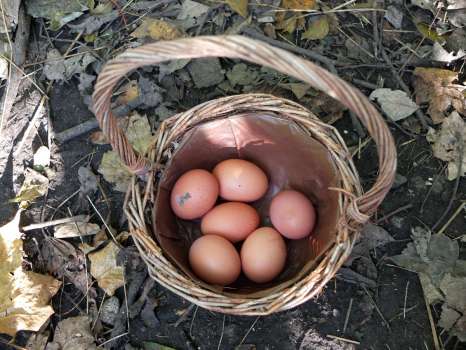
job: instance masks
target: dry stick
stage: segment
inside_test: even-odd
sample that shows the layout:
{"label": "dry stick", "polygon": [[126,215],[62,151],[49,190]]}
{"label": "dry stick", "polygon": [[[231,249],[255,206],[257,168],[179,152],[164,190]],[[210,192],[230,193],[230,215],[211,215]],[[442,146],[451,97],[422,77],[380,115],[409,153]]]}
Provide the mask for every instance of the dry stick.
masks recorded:
{"label": "dry stick", "polygon": [[97,346],[98,347],[102,347],[106,344],[129,334],[129,332],[124,332],[126,333],[121,334],[110,339],[104,342]]}
{"label": "dry stick", "polygon": [[327,337],[331,339],[339,340],[340,341],[357,345],[360,345],[360,342],[353,340],[336,336],[328,334]]}
{"label": "dry stick", "polygon": [[375,308],[380,317],[385,325],[390,331],[391,329],[391,328],[389,324],[383,315],[375,301],[368,291],[364,285],[361,285],[361,286],[364,290],[368,296],[371,302]]}
{"label": "dry stick", "polygon": [[462,204],[461,204],[450,218],[441,229],[436,233],[441,234],[448,228],[448,227],[451,223],[459,214],[466,205],[466,201],[463,201]]}
{"label": "dry stick", "polygon": [[194,312],[193,317],[194,318],[192,318],[189,330],[189,334],[192,339],[193,337],[192,332],[194,321],[196,317],[198,309],[199,308],[197,304]]}
{"label": "dry stick", "polygon": [[[411,95],[411,92],[409,88],[404,82],[397,71],[393,65],[384,48],[382,46],[381,51],[382,56],[385,61],[390,67],[390,69],[393,75],[396,79],[401,89],[409,96]],[[428,128],[428,124],[426,118],[423,113],[420,109],[417,109],[415,113],[421,123],[423,128],[426,129]]]}
{"label": "dry stick", "polygon": [[116,239],[113,234],[111,230],[104,219],[103,218],[99,211],[97,209],[88,195],[86,195],[86,196],[92,207],[99,217],[109,233],[116,245],[121,248],[121,246]]}
{"label": "dry stick", "polygon": [[428,301],[425,294],[425,289],[421,279],[420,282],[426,307],[431,328],[432,334],[435,350],[441,350],[435,324],[432,315],[429,302]]}
{"label": "dry stick", "polygon": [[374,49],[374,55],[376,59],[378,56],[379,35],[377,16],[377,11],[373,11],[372,14],[372,19],[374,43],[373,47]]}
{"label": "dry stick", "polygon": [[195,305],[196,304],[191,304],[183,313],[175,323],[174,326],[175,328],[179,326],[180,324],[186,320],[193,309]]}
{"label": "dry stick", "polygon": [[237,347],[240,347],[244,342],[249,334],[260,317],[259,315],[252,324],[251,326],[246,333],[240,342]]}
{"label": "dry stick", "polygon": [[452,206],[456,196],[458,189],[460,180],[462,176],[463,166],[464,144],[463,140],[463,136],[461,132],[456,132],[455,136],[457,141],[459,145],[459,153],[457,167],[457,171],[458,169],[457,175],[452,193],[448,204],[441,216],[437,221],[432,227],[432,233],[437,229],[441,222],[449,212]]}
{"label": "dry stick", "polygon": [[344,323],[343,332],[341,333],[345,334],[346,332],[347,326],[348,324],[351,311],[352,310],[353,298],[351,298],[349,304],[345,319]]}
{"label": "dry stick", "polygon": [[103,294],[102,300],[99,307],[98,312],[94,321],[91,328],[91,332],[93,330],[99,318],[103,304],[105,300],[106,294],[105,290],[104,292],[104,296]]}
{"label": "dry stick", "polygon": [[378,224],[395,215],[402,211],[412,208],[413,204],[409,203],[405,205],[401,207],[400,207],[393,211],[374,221],[375,224]]}
{"label": "dry stick", "polygon": [[225,324],[225,313],[223,316],[222,328],[221,335],[218,345],[217,350],[220,350],[221,344],[223,339]]}
{"label": "dry stick", "polygon": [[404,302],[403,313],[403,319],[407,318],[406,317],[406,308],[408,292],[409,285],[409,281],[408,280],[406,285],[405,292]]}
{"label": "dry stick", "polygon": [[66,223],[79,222],[86,222],[91,218],[87,215],[76,215],[78,216],[74,216],[66,218],[48,221],[40,223],[33,224],[21,227],[22,232],[23,231],[29,231],[57,225]]}

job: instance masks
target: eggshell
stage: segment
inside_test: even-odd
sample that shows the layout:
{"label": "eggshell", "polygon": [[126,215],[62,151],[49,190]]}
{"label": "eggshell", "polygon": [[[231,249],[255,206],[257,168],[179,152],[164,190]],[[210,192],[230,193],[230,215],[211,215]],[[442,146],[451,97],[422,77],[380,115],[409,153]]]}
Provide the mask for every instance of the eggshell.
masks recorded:
{"label": "eggshell", "polygon": [[193,169],[183,174],[176,182],[171,193],[171,207],[175,214],[179,217],[186,220],[190,220],[202,217],[206,213],[214,206],[217,200],[219,192],[219,185],[217,179],[208,171],[201,169]]}
{"label": "eggshell", "polygon": [[203,217],[201,223],[201,230],[203,234],[213,234],[221,236],[232,242],[237,242],[243,240],[259,226],[260,219],[256,210],[251,206],[247,204],[239,202],[228,202],[216,206]]}
{"label": "eggshell", "polygon": [[316,218],[316,211],[310,200],[303,194],[297,191],[289,190],[279,192],[273,199],[270,206],[269,215],[273,226],[284,236],[290,239],[300,239],[309,235],[315,226]]}
{"label": "eggshell", "polygon": [[263,196],[266,192],[268,187],[268,180],[266,174],[256,165],[248,161],[240,159],[229,159],[219,163],[214,169],[213,173],[219,181],[220,189],[220,195],[223,199],[231,201],[250,202],[257,200]]}
{"label": "eggshell", "polygon": [[285,265],[287,253],[287,249],[284,239],[275,229],[268,227],[262,227],[250,234],[243,244],[241,250],[241,256],[242,268],[245,275],[251,280],[258,283],[263,283],[268,282],[275,278],[283,269]]}
{"label": "eggshell", "polygon": [[233,283],[238,277],[241,271],[241,263],[239,255],[232,243],[222,237],[214,235],[206,235],[199,238],[191,245],[189,253],[189,261],[195,274],[207,283],[224,286]]}

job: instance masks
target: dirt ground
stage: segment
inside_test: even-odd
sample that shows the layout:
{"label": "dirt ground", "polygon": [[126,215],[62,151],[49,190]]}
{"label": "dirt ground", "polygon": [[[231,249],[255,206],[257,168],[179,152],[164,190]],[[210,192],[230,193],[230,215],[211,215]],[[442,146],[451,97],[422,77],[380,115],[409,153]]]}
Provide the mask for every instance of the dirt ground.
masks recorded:
{"label": "dirt ground", "polygon": [[[431,146],[423,135],[415,135],[392,123],[390,127],[396,142],[398,157],[397,180],[372,221],[386,230],[395,240],[370,251],[370,258],[375,268],[375,288],[371,288],[341,272],[330,281],[318,297],[294,309],[264,317],[241,317],[227,316],[198,308],[151,281],[131,239],[126,242],[119,258],[125,261],[128,289],[117,289],[116,296],[120,301],[130,299],[129,317],[122,303],[113,327],[102,327],[96,342],[107,348],[131,350],[143,348],[148,341],[178,349],[218,349],[337,350],[341,349],[400,350],[436,349],[423,291],[417,274],[397,266],[388,258],[401,253],[411,239],[411,228],[416,226],[431,227],[439,220],[451,198],[456,183],[445,179],[445,163],[433,156]],[[80,189],[78,168],[87,164],[97,175],[103,154],[110,149],[110,145],[97,145],[90,141],[90,133],[86,133],[60,144],[53,141],[49,144],[48,134],[58,133],[94,118],[78,88],[79,80],[74,77],[67,81],[52,83],[49,95],[48,112],[38,118],[29,134],[25,135],[40,96],[28,81],[22,85],[11,116],[6,123],[0,144],[0,158],[6,165],[0,177],[0,225],[9,220],[17,210],[17,204],[8,202],[18,191],[24,178],[24,167],[30,165],[34,151],[41,145],[49,145],[54,173],[47,195],[35,201],[24,213],[22,225],[78,214],[94,214],[88,202],[79,195],[72,195]],[[55,312],[46,328],[53,332],[58,322],[65,318],[86,313],[86,299],[74,285],[65,280],[63,287],[51,301]],[[102,179],[101,184],[107,198],[95,195],[92,199],[109,224],[120,232],[127,228],[122,209],[124,195]],[[354,159],[365,189],[369,189],[378,172],[376,150],[373,142],[369,142]],[[26,267],[37,272],[46,273],[40,248],[44,238],[40,229],[25,234]],[[343,118],[334,123],[349,146],[356,146],[360,140],[346,111]],[[0,336],[0,349],[15,349],[24,347],[32,332],[20,331],[15,338],[15,346],[6,344],[12,338]],[[455,239],[465,235],[466,219],[464,215],[458,215],[448,227],[448,237]],[[180,104],[185,109],[210,98],[196,90]],[[466,350],[466,345],[444,334],[439,334],[447,350]],[[466,183],[463,179],[459,184],[452,208],[456,208],[466,197]],[[376,71],[389,84],[396,84],[389,70]],[[367,276],[367,265],[355,263],[350,269]],[[439,304],[432,312],[433,322],[437,324],[442,310]],[[95,300],[98,307],[104,296],[102,290],[97,290]],[[463,243],[460,247],[460,259],[466,258],[466,247]],[[278,90],[275,94],[298,100],[289,93]],[[367,70],[363,67],[359,74],[373,73],[373,66]],[[147,109],[150,123],[155,124],[155,118],[150,116],[153,110]],[[28,140],[18,153],[18,146],[24,139]],[[144,312],[150,300],[152,312]],[[364,94],[369,95],[371,90],[361,87]],[[94,215],[90,221],[99,222]],[[394,213],[401,206],[406,209]],[[104,343],[111,338],[111,343]]]}

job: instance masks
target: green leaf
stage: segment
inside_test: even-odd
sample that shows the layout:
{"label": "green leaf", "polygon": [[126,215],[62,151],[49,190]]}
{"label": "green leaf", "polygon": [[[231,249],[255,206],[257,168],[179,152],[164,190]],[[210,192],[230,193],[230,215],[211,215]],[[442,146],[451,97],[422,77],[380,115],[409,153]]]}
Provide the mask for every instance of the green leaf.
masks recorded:
{"label": "green leaf", "polygon": [[144,350],[177,350],[171,347],[156,343],[152,342],[144,342],[143,345]]}
{"label": "green leaf", "polygon": [[302,39],[313,40],[319,40],[325,38],[329,32],[329,25],[328,21],[327,16],[321,16],[321,17],[316,20],[317,21],[312,22],[308,28],[302,35]]}

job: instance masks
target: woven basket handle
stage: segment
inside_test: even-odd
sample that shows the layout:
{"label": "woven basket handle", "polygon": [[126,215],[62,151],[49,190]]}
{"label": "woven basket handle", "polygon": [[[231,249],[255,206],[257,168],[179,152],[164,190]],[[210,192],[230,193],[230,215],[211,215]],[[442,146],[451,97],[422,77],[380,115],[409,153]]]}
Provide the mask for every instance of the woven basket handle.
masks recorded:
{"label": "woven basket handle", "polygon": [[374,212],[391,187],[396,172],[396,150],[392,136],[385,122],[376,109],[362,93],[341,79],[322,68],[293,54],[262,42],[237,35],[229,36],[209,36],[163,41],[145,45],[126,51],[107,63],[98,77],[93,95],[93,109],[102,130],[124,163],[136,174],[144,174],[150,167],[149,161],[135,152],[122,131],[117,125],[110,106],[114,87],[126,74],[140,67],[175,59],[189,59],[205,57],[223,57],[245,60],[262,66],[266,66],[303,81],[320,90],[339,101],[358,116],[374,140],[378,149],[379,175],[372,188],[362,196],[353,201],[353,208],[348,208],[353,219],[361,223],[367,221],[369,215]]}

